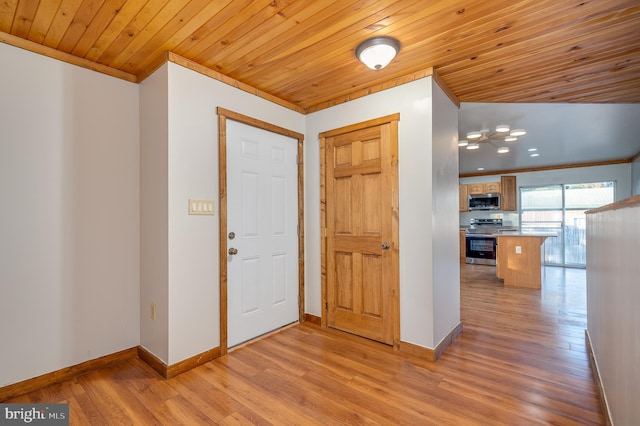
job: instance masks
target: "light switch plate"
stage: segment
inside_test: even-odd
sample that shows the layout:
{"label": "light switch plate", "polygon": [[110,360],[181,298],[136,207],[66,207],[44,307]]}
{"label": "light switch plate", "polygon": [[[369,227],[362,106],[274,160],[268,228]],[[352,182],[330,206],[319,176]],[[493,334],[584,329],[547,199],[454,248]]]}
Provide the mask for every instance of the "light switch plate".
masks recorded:
{"label": "light switch plate", "polygon": [[198,199],[189,199],[189,215],[214,215],[214,200]]}

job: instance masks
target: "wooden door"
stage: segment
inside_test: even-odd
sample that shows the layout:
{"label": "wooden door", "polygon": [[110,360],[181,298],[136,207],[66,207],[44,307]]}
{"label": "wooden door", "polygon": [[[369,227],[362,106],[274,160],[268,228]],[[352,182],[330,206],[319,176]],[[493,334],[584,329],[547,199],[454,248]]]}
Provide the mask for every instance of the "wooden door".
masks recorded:
{"label": "wooden door", "polygon": [[399,322],[397,303],[398,273],[397,262],[397,191],[397,124],[393,122],[360,129],[326,138],[326,154],[327,300],[327,325],[331,327],[389,344],[399,337],[394,335]]}
{"label": "wooden door", "polygon": [[231,120],[227,124],[227,243],[229,250],[227,258],[228,282],[228,348],[236,345],[298,320],[298,246],[297,139]]}

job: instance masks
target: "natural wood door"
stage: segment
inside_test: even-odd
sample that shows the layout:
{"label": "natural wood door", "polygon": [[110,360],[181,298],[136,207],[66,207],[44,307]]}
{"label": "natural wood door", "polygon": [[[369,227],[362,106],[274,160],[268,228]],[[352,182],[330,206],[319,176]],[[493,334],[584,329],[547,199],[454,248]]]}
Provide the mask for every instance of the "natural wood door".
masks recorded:
{"label": "natural wood door", "polygon": [[397,230],[397,214],[394,219],[394,191],[397,186],[397,176],[395,167],[397,156],[397,138],[395,125],[388,123],[333,136],[326,139],[326,194],[327,258],[327,324],[331,327],[389,344],[394,343],[394,325],[398,320],[394,314],[394,296],[397,292]]}

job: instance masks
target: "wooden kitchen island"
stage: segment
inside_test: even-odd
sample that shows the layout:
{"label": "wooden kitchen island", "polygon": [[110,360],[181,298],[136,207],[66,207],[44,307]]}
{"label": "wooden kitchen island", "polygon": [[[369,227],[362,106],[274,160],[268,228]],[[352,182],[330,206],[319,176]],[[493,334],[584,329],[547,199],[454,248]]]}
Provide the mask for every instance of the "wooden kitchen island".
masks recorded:
{"label": "wooden kitchen island", "polygon": [[497,234],[496,276],[500,279],[504,280],[504,286],[522,287],[540,289],[542,281],[544,262],[544,248],[543,244],[547,237],[556,235],[548,234],[532,234],[511,233],[509,234]]}

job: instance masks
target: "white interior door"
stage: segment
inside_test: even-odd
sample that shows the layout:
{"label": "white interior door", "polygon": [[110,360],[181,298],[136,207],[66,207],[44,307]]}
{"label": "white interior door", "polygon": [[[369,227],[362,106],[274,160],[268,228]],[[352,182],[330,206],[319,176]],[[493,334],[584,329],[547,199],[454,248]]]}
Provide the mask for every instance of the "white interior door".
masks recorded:
{"label": "white interior door", "polygon": [[297,140],[228,119],[227,124],[227,219],[228,275],[227,279],[228,315],[228,348],[298,320],[298,244]]}

